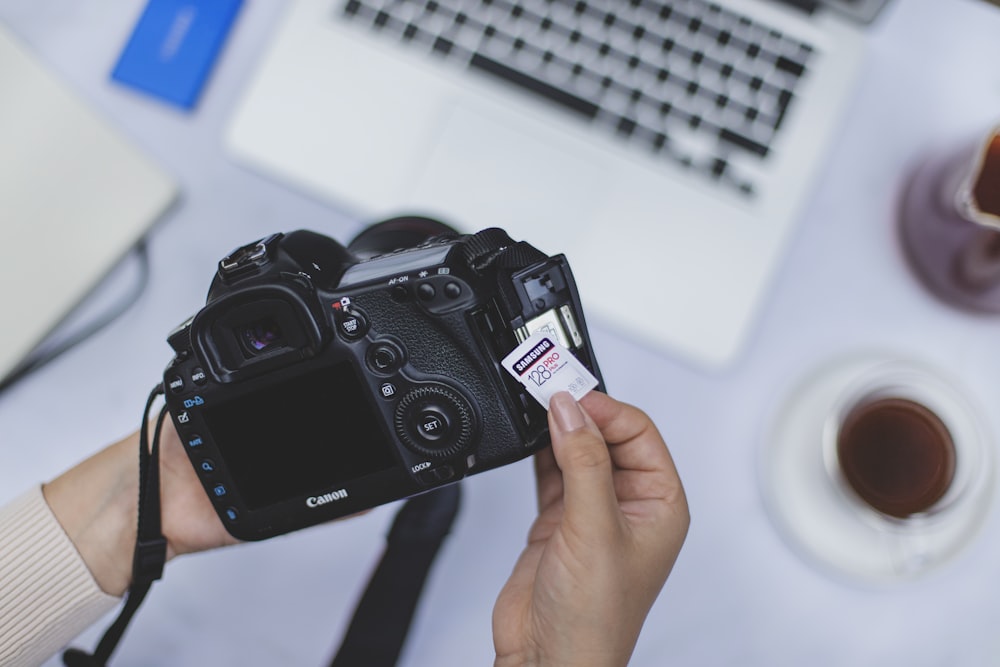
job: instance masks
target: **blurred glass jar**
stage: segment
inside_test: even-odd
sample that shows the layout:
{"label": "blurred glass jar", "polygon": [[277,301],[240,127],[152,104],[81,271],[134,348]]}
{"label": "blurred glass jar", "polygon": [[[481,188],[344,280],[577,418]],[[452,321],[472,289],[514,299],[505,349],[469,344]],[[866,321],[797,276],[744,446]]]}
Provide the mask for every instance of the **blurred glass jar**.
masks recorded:
{"label": "blurred glass jar", "polygon": [[903,191],[899,219],[901,239],[908,259],[916,274],[931,292],[949,304],[972,311],[1000,313],[1000,125],[981,138],[960,150],[927,159],[916,168]]}

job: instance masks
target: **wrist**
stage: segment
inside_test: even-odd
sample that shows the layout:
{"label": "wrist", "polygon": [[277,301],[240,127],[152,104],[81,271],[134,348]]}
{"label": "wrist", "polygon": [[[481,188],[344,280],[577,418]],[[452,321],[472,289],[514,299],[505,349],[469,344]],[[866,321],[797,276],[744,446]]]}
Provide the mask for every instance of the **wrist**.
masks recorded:
{"label": "wrist", "polygon": [[494,667],[538,667],[542,664],[537,655],[535,654],[520,653],[520,654],[501,656],[496,656],[494,663]]}
{"label": "wrist", "polygon": [[594,654],[574,653],[559,657],[548,656],[535,652],[523,652],[521,653],[501,656],[497,655],[494,662],[494,667],[622,667],[627,664],[629,658],[617,659],[604,653]]}
{"label": "wrist", "polygon": [[110,595],[123,596],[131,581],[132,559],[136,537],[138,482],[138,467],[136,463],[138,436],[134,435],[103,450],[64,473],[43,487],[44,496],[51,510],[74,545],[101,589]]}

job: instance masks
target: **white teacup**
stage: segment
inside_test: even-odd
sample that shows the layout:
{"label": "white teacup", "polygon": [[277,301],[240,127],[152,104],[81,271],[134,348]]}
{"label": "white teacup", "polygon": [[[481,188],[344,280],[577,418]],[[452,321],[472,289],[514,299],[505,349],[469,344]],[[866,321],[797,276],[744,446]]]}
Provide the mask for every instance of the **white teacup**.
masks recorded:
{"label": "white teacup", "polygon": [[872,356],[837,362],[821,370],[790,395],[778,413],[761,458],[761,487],[771,515],[789,541],[820,563],[869,581],[888,581],[912,577],[948,560],[974,537],[989,508],[992,493],[993,465],[991,450],[975,407],[943,374],[913,362]]}

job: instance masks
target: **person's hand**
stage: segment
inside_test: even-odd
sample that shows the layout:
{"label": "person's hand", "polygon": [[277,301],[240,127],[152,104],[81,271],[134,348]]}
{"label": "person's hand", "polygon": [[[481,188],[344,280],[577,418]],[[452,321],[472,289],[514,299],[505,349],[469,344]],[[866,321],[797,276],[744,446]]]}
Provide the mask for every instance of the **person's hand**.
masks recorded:
{"label": "person's hand", "polygon": [[[98,584],[107,593],[120,596],[126,591],[131,580],[132,560],[137,528],[138,464],[139,434],[134,433],[123,440],[104,449],[44,486],[46,501],[83,558]],[[169,418],[163,425],[160,444],[162,530],[167,542],[167,558],[236,543],[221,523],[202,487]]]}
{"label": "person's hand", "polygon": [[592,391],[577,404],[568,393],[559,393],[551,399],[549,421],[553,447],[536,455],[539,514],[529,533],[528,543],[496,603],[492,620],[497,665],[561,665],[574,667],[623,665],[628,662],[643,624],[674,563],[687,532],[690,517],[684,491],[668,451],[654,424],[638,409]]}

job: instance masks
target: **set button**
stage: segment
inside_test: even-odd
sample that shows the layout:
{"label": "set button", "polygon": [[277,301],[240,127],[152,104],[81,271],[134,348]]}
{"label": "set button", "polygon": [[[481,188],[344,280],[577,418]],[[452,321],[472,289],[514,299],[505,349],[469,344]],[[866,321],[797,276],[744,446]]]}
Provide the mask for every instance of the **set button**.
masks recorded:
{"label": "set button", "polygon": [[420,437],[429,443],[434,443],[447,437],[450,430],[450,422],[445,412],[436,407],[427,407],[420,412],[415,421],[415,428]]}

